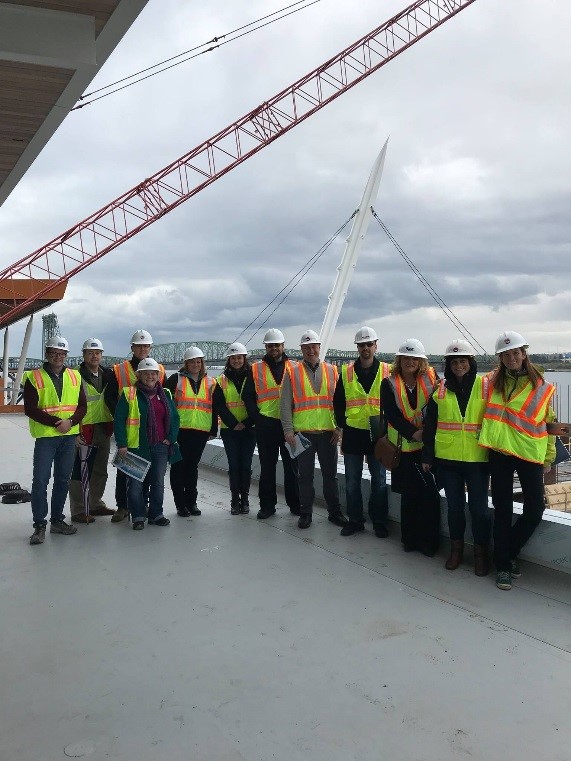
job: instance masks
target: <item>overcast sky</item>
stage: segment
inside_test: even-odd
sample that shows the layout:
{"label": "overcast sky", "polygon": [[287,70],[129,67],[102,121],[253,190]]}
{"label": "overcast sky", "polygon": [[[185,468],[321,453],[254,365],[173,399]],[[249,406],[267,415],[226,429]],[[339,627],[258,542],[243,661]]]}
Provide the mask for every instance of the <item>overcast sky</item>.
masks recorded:
{"label": "overcast sky", "polygon": [[[442,298],[490,352],[500,331],[511,328],[524,334],[534,351],[571,351],[570,279],[571,242],[571,94],[569,85],[571,4],[553,0],[480,0],[321,111],[71,281],[64,301],[55,306],[61,328],[76,355],[87,336],[101,337],[109,354],[126,355],[131,332],[141,327],[150,330],[156,343],[211,339],[231,342],[295,273],[349,217],[357,206],[375,157],[390,134],[385,170],[375,208],[402,247]],[[314,6],[225,47],[82,110],[71,113],[0,210],[1,267],[20,259],[254,108],[402,9],[406,0],[322,0]],[[355,329],[366,323],[377,330],[382,351],[394,352],[405,337],[419,337],[429,352],[438,353],[459,333],[434,303],[377,224],[372,221],[332,343],[336,348],[351,348]],[[208,4],[181,0],[151,0],[89,89],[185,50],[288,4],[287,0],[209,0]],[[259,347],[266,327],[282,328],[288,346],[296,346],[304,328],[320,329],[348,228],[248,346]],[[40,356],[41,313],[37,318],[30,356]],[[16,354],[21,327],[13,332],[11,354]]]}

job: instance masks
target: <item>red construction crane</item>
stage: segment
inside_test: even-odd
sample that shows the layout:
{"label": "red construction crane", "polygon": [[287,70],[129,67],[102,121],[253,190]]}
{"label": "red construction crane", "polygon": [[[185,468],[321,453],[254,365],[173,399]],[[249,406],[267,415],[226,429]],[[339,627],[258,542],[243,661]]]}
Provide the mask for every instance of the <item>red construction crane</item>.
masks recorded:
{"label": "red construction crane", "polygon": [[42,247],[0,272],[0,328],[44,307],[51,296],[73,276],[193,196],[345,92],[468,6],[476,0],[418,0],[325,63],[220,132]]}

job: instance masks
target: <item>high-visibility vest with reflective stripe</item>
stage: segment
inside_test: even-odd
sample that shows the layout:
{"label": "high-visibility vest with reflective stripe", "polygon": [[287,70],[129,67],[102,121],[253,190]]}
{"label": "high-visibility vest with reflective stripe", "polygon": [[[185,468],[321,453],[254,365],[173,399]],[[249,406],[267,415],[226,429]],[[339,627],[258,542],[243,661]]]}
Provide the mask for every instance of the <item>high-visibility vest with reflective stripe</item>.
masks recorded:
{"label": "high-visibility vest with reflective stripe", "polygon": [[174,400],[180,416],[180,428],[210,431],[212,426],[212,394],[217,380],[205,375],[200,381],[199,392],[195,394],[190,380],[186,377],[179,374]]}
{"label": "high-visibility vest with reflective stripe", "polygon": [[333,397],[338,375],[337,367],[328,363],[321,362],[322,378],[319,394],[315,392],[311,384],[304,362],[291,362],[288,370],[292,389],[293,403],[293,425],[294,431],[323,431],[334,430],[335,424],[333,409]]}
{"label": "high-visibility vest with reflective stripe", "polygon": [[[394,389],[396,403],[403,417],[419,429],[423,428],[422,411],[432,393],[436,379],[436,374],[433,368],[429,367],[426,374],[419,376],[416,383],[417,399],[416,409],[412,408],[409,402],[404,381],[400,375],[390,379]],[[410,452],[422,449],[422,442],[410,442],[403,438],[401,443],[403,451]],[[397,446],[398,440],[398,431],[387,421],[387,435],[390,441]]]}
{"label": "high-visibility vest with reflective stripe", "polygon": [[[281,385],[276,382],[267,363],[262,360],[252,364],[253,378],[256,390],[259,413],[269,418],[280,419],[280,401]],[[289,369],[291,363],[290,360],[285,360],[284,375]]]}
{"label": "high-visibility vest with reflective stripe", "polygon": [[[137,383],[137,379],[136,372],[134,371],[130,361],[127,360],[119,364],[114,365],[113,369],[119,388],[119,392],[125,388],[133,386]],[[163,385],[166,374],[164,366],[159,364],[160,371],[159,382]]]}
{"label": "high-visibility vest with reflective stripe", "polygon": [[479,437],[488,395],[489,381],[487,377],[477,376],[474,381],[464,416],[462,417],[456,394],[448,390],[444,381],[440,383],[438,390],[434,393],[433,398],[438,407],[438,414],[437,427],[435,438],[435,456],[440,459],[467,462],[486,462],[488,458],[487,450],[479,445]]}
{"label": "high-visibility vest with reflective stripe", "polygon": [[[78,371],[64,368],[61,401],[58,397],[54,384],[48,373],[41,369],[33,370],[27,373],[27,378],[35,388],[38,394],[38,408],[49,414],[62,419],[69,419],[73,415],[77,408],[81,386],[81,378]],[[29,426],[31,435],[35,438],[52,437],[64,435],[77,435],[79,431],[79,425],[75,425],[65,434],[60,434],[56,427],[41,424],[29,418]]]}
{"label": "high-visibility vest with reflective stripe", "polygon": [[530,462],[543,464],[547,453],[548,437],[546,421],[550,401],[556,388],[544,381],[535,388],[529,379],[517,393],[505,401],[503,394],[492,385],[489,393],[479,440],[480,445]]}
{"label": "high-visibility vest with reflective stripe", "polygon": [[382,380],[390,375],[391,366],[381,361],[378,370],[369,392],[365,392],[355,372],[354,363],[343,365],[341,374],[345,393],[346,405],[346,424],[350,427],[365,430],[369,430],[370,423],[369,418],[380,414],[381,401],[380,386]]}
{"label": "high-visibility vest with reflective stripe", "polygon": [[89,425],[102,422],[111,422],[113,418],[106,405],[104,399],[104,389],[99,392],[94,385],[82,378],[82,384],[87,401],[87,412],[82,421],[82,425]]}
{"label": "high-visibility vest with reflective stripe", "polygon": [[[246,380],[244,379],[239,391],[235,384],[225,374],[221,374],[216,380],[218,384],[221,388],[224,395],[226,406],[239,423],[243,421],[247,418],[247,413],[246,408],[241,396]],[[221,428],[227,428],[227,426],[220,419],[220,424]]]}
{"label": "high-visibility vest with reflective stripe", "polygon": [[[141,417],[136,388],[132,386],[123,389],[123,393],[127,399],[128,405],[128,410],[126,422],[127,446],[130,449],[138,449],[140,440],[140,429]],[[172,396],[169,389],[163,389],[168,398]]]}

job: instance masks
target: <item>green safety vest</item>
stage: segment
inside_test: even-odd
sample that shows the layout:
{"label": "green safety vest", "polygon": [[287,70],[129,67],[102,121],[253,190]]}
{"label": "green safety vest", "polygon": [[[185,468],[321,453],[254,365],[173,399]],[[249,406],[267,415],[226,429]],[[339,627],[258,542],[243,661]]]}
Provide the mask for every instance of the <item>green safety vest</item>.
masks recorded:
{"label": "green safety vest", "polygon": [[355,372],[353,363],[342,366],[342,380],[344,387],[346,403],[346,424],[350,427],[363,430],[369,430],[370,424],[369,417],[380,415],[381,399],[380,385],[382,380],[390,375],[391,365],[381,362],[374,380],[369,392],[365,392]]}
{"label": "green safety vest", "polygon": [[331,431],[335,429],[335,422],[333,410],[333,397],[338,376],[338,371],[335,366],[325,362],[321,363],[322,369],[322,379],[319,393],[315,392],[308,376],[306,368],[303,362],[291,362],[288,370],[292,387],[293,405],[293,425],[294,431]]}
{"label": "green safety vest", "polygon": [[82,378],[82,383],[87,401],[87,412],[82,421],[82,425],[89,425],[104,422],[111,422],[113,418],[106,405],[104,399],[104,389],[100,392],[89,382]]}
{"label": "green safety vest", "polygon": [[[234,383],[226,375],[222,374],[216,380],[218,384],[222,389],[226,405],[229,410],[234,416],[238,422],[243,422],[247,417],[247,413],[246,408],[241,396],[246,380],[245,378],[239,391]],[[220,419],[220,426],[225,429],[227,427]]]}
{"label": "green safety vest", "polygon": [[198,393],[195,394],[190,380],[186,377],[179,374],[174,400],[180,416],[180,428],[210,431],[212,426],[212,394],[217,380],[205,375],[201,380]]}
{"label": "green safety vest", "polygon": [[474,382],[464,416],[462,419],[456,394],[447,390],[445,382],[441,382],[440,386],[433,396],[438,408],[437,428],[435,438],[435,455],[438,459],[468,462],[485,462],[489,459],[487,450],[479,445],[479,437],[488,395],[489,380],[487,376],[477,376]]}
{"label": "green safety vest", "polygon": [[[281,384],[277,384],[267,363],[262,360],[254,363],[252,366],[252,373],[257,396],[257,401],[259,412],[266,417],[280,419],[280,404]],[[291,360],[285,360],[284,375],[289,369],[291,364]]]}
{"label": "green safety vest", "polygon": [[[123,389],[123,393],[127,399],[128,405],[128,410],[126,422],[127,444],[127,448],[132,449],[138,449],[140,440],[139,434],[140,430],[141,418],[136,387],[132,386]],[[164,389],[165,393],[168,397],[172,398],[170,390]]]}
{"label": "green safety vest", "polygon": [[[403,417],[419,429],[423,427],[422,410],[426,404],[433,390],[436,379],[434,368],[429,367],[427,373],[418,377],[416,385],[417,393],[417,405],[415,409],[410,406],[404,381],[400,375],[390,379],[394,389],[396,403]],[[402,438],[401,444],[403,452],[410,452],[422,449],[422,442],[408,441]],[[387,435],[390,442],[398,446],[399,433],[391,424],[387,422]]]}
{"label": "green safety vest", "polygon": [[[78,371],[66,367],[63,372],[63,380],[61,401],[58,397],[54,384],[48,373],[43,368],[29,371],[26,377],[38,392],[38,408],[56,417],[63,419],[70,419],[77,408],[81,384],[81,378]],[[57,428],[39,423],[29,418],[29,426],[31,435],[36,438],[78,435],[79,431],[79,425],[75,425],[65,434],[58,433]]]}

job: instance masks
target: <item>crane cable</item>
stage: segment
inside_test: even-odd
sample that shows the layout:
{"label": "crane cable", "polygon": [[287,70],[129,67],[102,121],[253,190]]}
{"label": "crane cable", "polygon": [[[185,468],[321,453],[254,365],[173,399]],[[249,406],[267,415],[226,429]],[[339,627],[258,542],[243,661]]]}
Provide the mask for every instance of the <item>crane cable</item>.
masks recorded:
{"label": "crane cable", "polygon": [[292,292],[319,260],[332,244],[338,236],[354,218],[358,211],[357,209],[353,213],[321,247],[286,284],[252,320],[233,341],[238,341],[241,337],[272,305],[285,291],[287,291],[283,297],[275,307],[265,318],[246,342],[249,343],[257,334]]}
{"label": "crane cable", "polygon": [[408,266],[435,302],[466,340],[479,348],[482,355],[489,356],[488,352],[477,340],[469,330],[453,312],[430,284],[396,240],[385,224],[378,216],[373,207],[371,207],[372,215],[386,234]]}
{"label": "crane cable", "polygon": [[[273,12],[224,34],[214,37],[210,40],[146,68],[89,92],[79,97],[79,103],[70,110],[75,111],[102,99],[164,72],[239,39],[322,1],[320,0],[297,0],[297,1],[279,10]],[[131,79],[135,80],[121,86],[116,86]],[[169,63],[183,56],[188,56],[174,63]],[[96,97],[91,97],[98,93],[104,93]],[[210,47],[200,50],[209,44]]]}

